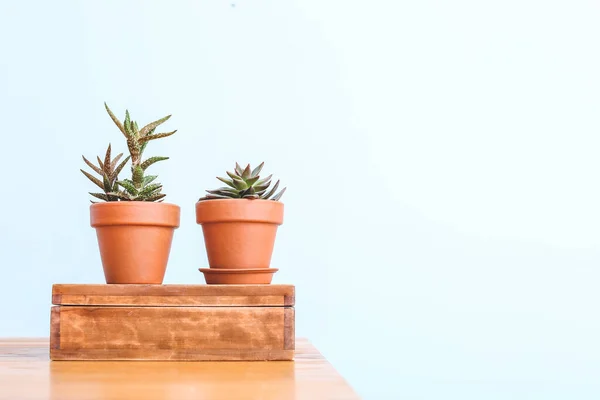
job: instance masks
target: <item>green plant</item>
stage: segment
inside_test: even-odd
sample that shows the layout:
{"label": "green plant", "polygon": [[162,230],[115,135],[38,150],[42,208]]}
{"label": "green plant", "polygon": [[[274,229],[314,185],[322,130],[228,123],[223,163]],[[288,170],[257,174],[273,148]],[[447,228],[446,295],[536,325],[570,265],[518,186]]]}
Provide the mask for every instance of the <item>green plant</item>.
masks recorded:
{"label": "green plant", "polygon": [[228,186],[212,190],[205,190],[208,194],[204,197],[200,198],[199,201],[215,199],[261,199],[277,201],[281,198],[287,188],[284,188],[276,194],[280,181],[278,180],[270,190],[272,174],[265,178],[261,179],[259,175],[264,165],[264,162],[252,170],[249,164],[243,170],[237,162],[233,173],[227,171],[228,178],[216,177]]}
{"label": "green plant", "polygon": [[[139,130],[137,122],[132,120],[127,109],[123,123],[115,116],[106,103],[104,103],[107,113],[125,137],[130,155],[116,168],[116,162],[107,163],[106,160],[110,159],[110,144],[103,164],[98,156],[99,169],[84,158],[84,160],[94,171],[102,176],[102,181],[81,170],[89,179],[104,190],[104,194],[100,193],[89,193],[97,198],[106,201],[136,201],[161,202],[166,195],[162,191],[162,184],[155,182],[157,175],[145,175],[147,168],[159,161],[167,160],[169,157],[151,157],[145,160],[141,159],[148,142],[173,135],[176,131],[161,133],[155,133],[156,128],[169,119],[170,115],[150,123]],[[118,174],[128,160],[131,160],[131,179],[118,180]],[[118,161],[122,154],[114,158]],[[98,185],[99,181],[103,185]]]}
{"label": "green plant", "polygon": [[131,156],[127,156],[120,164],[116,165],[123,155],[123,153],[118,154],[115,158],[111,160],[111,145],[109,144],[103,161],[97,156],[98,166],[95,165],[88,160],[83,155],[82,157],[85,163],[95,172],[101,177],[97,178],[82,169],[80,171],[102,190],[105,192],[103,193],[96,193],[90,192],[91,195],[98,199],[106,201],[118,201],[118,197],[112,193],[118,192],[118,175],[129,160]]}

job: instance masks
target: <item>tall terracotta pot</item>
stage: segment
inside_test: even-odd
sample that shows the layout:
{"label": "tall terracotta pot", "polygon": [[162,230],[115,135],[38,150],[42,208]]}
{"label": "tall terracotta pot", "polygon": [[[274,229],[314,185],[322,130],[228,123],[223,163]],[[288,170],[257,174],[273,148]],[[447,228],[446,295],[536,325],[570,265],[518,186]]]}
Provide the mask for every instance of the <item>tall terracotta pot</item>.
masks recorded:
{"label": "tall terracotta pot", "polygon": [[136,201],[110,202],[93,204],[90,208],[91,224],[96,230],[100,253],[107,284],[162,284],[170,252],[174,230],[179,227],[180,219],[180,207],[172,204]]}
{"label": "tall terracotta pot", "polygon": [[283,223],[284,205],[278,201],[255,199],[213,199],[196,202],[196,222],[202,225],[205,244],[210,268],[221,269],[269,269],[278,226]]}

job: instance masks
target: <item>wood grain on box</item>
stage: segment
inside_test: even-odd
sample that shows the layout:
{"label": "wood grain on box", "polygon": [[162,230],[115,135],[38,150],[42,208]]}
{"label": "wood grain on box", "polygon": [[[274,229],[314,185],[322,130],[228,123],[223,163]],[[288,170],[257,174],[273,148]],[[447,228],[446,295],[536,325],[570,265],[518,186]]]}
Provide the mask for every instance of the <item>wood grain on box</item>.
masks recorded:
{"label": "wood grain on box", "polygon": [[289,360],[294,358],[295,340],[294,287],[290,285],[249,285],[227,286],[191,285],[54,285],[53,290],[53,303],[58,304],[51,309],[50,358],[56,360]]}

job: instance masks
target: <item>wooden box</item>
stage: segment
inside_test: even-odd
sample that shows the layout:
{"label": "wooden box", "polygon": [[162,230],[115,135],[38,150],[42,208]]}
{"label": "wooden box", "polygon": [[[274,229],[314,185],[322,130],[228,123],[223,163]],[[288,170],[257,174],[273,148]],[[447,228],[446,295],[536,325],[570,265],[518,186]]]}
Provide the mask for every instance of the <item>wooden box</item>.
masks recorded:
{"label": "wooden box", "polygon": [[53,284],[51,319],[50,356],[51,360],[174,360],[184,361],[219,360],[290,360],[294,358],[295,341],[294,286],[289,285],[77,285]]}

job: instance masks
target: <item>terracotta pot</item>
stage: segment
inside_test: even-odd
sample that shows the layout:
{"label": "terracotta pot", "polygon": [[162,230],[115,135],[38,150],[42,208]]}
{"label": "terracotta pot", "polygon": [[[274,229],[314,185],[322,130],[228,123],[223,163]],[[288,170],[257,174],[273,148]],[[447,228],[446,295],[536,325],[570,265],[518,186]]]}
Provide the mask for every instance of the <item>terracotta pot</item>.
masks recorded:
{"label": "terracotta pot", "polygon": [[172,204],[134,201],[130,202],[110,202],[93,204],[90,208],[91,224],[96,230],[97,236],[105,277],[107,284],[162,284],[169,256],[174,230],[179,227],[180,217],[180,207]]}
{"label": "terracotta pot", "polygon": [[207,284],[270,284],[274,273],[279,270],[274,268],[264,269],[217,269],[211,268],[203,269],[201,268],[200,270],[204,275]]}
{"label": "terracotta pot", "polygon": [[196,222],[202,225],[206,250],[209,264],[211,268],[243,269],[260,269],[269,268],[278,226],[283,223],[284,206],[281,202],[269,200],[229,199],[216,199],[196,202]]}

